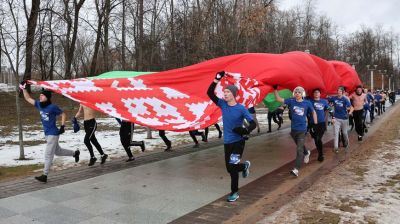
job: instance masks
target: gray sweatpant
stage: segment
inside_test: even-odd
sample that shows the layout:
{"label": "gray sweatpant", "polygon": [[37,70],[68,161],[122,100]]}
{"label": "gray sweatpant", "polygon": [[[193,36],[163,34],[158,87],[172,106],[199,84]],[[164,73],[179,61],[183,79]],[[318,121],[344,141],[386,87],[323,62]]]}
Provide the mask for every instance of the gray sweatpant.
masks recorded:
{"label": "gray sweatpant", "polygon": [[47,142],[45,154],[44,170],[43,171],[44,175],[48,175],[50,167],[51,167],[54,156],[54,155],[61,156],[72,156],[74,155],[74,151],[70,150],[67,150],[60,147],[58,142],[59,140],[59,136],[52,135],[48,135],[45,137]]}
{"label": "gray sweatpant", "polygon": [[290,134],[296,145],[296,153],[295,168],[299,170],[304,159],[304,156],[307,155],[308,152],[305,146],[305,136],[306,132],[304,131],[291,131]]}
{"label": "gray sweatpant", "polygon": [[334,129],[334,148],[337,149],[338,149],[339,139],[339,133],[342,129],[343,137],[347,146],[349,143],[348,132],[349,120],[347,119],[341,119],[335,118]]}

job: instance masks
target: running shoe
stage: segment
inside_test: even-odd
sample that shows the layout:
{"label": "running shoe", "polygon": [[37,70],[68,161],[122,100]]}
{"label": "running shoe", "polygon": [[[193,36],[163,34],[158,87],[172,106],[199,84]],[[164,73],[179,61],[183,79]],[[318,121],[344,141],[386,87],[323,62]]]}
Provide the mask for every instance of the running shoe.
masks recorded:
{"label": "running shoe", "polygon": [[232,202],[236,201],[239,197],[239,196],[238,192],[236,192],[234,193],[229,195],[227,199],[228,202]]}

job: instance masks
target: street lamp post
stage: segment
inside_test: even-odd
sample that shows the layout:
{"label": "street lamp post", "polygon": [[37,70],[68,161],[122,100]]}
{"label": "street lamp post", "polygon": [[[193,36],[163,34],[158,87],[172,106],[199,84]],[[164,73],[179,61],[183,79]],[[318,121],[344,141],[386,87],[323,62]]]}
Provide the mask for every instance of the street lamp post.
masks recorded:
{"label": "street lamp post", "polygon": [[386,74],[387,70],[384,70],[381,74],[382,79],[381,77],[382,83],[382,92],[384,89],[384,75]]}
{"label": "street lamp post", "polygon": [[370,76],[371,82],[371,86],[370,87],[372,92],[374,90],[373,81],[373,71],[376,70],[377,66],[378,65],[372,65],[375,67],[370,69],[370,65],[367,65],[367,70],[371,71]]}

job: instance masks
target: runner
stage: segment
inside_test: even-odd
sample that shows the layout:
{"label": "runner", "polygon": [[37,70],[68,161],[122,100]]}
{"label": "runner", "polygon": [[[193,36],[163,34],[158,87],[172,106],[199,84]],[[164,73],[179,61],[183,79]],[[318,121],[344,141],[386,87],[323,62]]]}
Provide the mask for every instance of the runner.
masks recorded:
{"label": "runner", "polygon": [[140,147],[142,152],[146,151],[145,150],[145,145],[144,141],[132,141],[132,135],[134,131],[134,123],[128,121],[122,120],[117,118],[117,120],[121,126],[119,132],[121,144],[122,144],[128,156],[128,160],[125,161],[128,162],[135,160],[135,158],[132,153],[130,147],[131,146],[138,146]]}
{"label": "runner", "polygon": [[108,159],[108,155],[104,153],[101,146],[97,140],[95,136],[95,132],[97,128],[97,123],[95,119],[95,111],[92,109],[88,107],[81,104],[80,105],[79,109],[75,116],[75,118],[79,118],[83,110],[83,112],[85,133],[84,142],[89,151],[91,157],[88,166],[93,166],[97,160],[97,159],[94,154],[92,144],[94,145],[101,156],[101,164],[105,164],[107,157]]}
{"label": "runner", "polygon": [[313,122],[310,122],[311,126],[311,129],[314,129],[314,125],[318,122],[316,113],[310,101],[304,99],[305,95],[305,91],[303,87],[299,86],[294,89],[293,92],[294,97],[286,99],[280,97],[277,90],[278,86],[274,85],[274,91],[275,97],[277,101],[286,104],[291,114],[291,132],[290,134],[296,144],[296,156],[295,167],[291,170],[291,174],[297,177],[299,175],[299,171],[302,162],[307,163],[309,162],[309,158],[311,153],[310,150],[307,150],[304,144],[305,142],[305,137],[307,130],[307,117],[308,115],[312,116]]}
{"label": "runner", "polygon": [[[236,98],[238,89],[235,85],[229,85],[224,88],[224,99],[220,99],[215,95],[214,91],[218,83],[225,74],[225,72],[221,71],[216,74],[215,78],[209,87],[207,93],[211,100],[221,109],[222,113],[224,136],[224,141],[225,163],[227,170],[230,174],[231,178],[231,192],[226,201],[233,202],[239,198],[238,188],[239,172],[242,172],[243,178],[246,178],[249,174],[250,161],[245,161],[244,163],[240,163],[241,158],[244,150],[245,142],[243,136],[248,134],[257,127],[251,115],[244,106],[236,102]],[[249,123],[249,127],[245,129],[242,125],[245,118]]]}
{"label": "runner", "polygon": [[312,128],[310,133],[314,140],[318,153],[318,161],[322,162],[324,159],[323,147],[322,138],[326,130],[327,116],[329,109],[328,101],[320,98],[321,92],[319,88],[317,88],[313,90],[313,99],[310,100],[316,112],[318,121],[313,130]]}
{"label": "runner", "polygon": [[363,93],[363,89],[361,85],[359,85],[358,87],[357,85],[355,92],[349,97],[352,103],[353,108],[353,112],[349,114],[353,116],[356,131],[358,135],[358,141],[362,141],[364,135],[364,131],[366,128],[364,125],[363,119],[364,113],[364,105],[368,102],[367,99],[366,95]]}
{"label": "runner", "polygon": [[[79,162],[79,158],[80,152],[79,150],[74,151],[61,148],[59,144],[59,136],[65,132],[65,126],[66,114],[56,105],[51,103],[51,91],[43,89],[39,97],[39,100],[32,99],[30,95],[26,89],[25,90],[27,84],[24,80],[19,87],[23,91],[24,99],[29,103],[33,105],[39,110],[45,136],[46,141],[47,143],[45,153],[45,158],[44,165],[43,174],[34,178],[37,180],[46,183],[50,168],[54,159],[54,155],[61,156],[70,156],[75,158],[75,162]],[[61,116],[61,127],[58,129],[56,125],[57,116]]]}
{"label": "runner", "polygon": [[338,153],[339,151],[338,146],[339,148],[339,136],[340,130],[342,131],[344,143],[344,146],[347,150],[349,145],[348,130],[348,115],[348,111],[352,112],[352,108],[350,103],[348,99],[343,95],[344,91],[344,87],[340,86],[338,89],[338,96],[328,97],[328,101],[332,103],[334,107],[334,114],[332,118],[332,122],[334,126],[334,152]]}
{"label": "runner", "polygon": [[382,107],[381,105],[382,97],[379,90],[378,89],[374,95],[375,105],[375,111],[376,111],[378,116],[380,116],[382,112]]}

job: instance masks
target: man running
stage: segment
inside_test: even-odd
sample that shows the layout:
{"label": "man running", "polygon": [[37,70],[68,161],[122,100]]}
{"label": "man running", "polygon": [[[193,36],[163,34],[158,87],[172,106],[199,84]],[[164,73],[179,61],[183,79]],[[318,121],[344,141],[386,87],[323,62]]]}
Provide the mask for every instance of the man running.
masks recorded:
{"label": "man running", "polygon": [[88,107],[81,104],[80,105],[78,112],[76,113],[75,118],[78,118],[81,114],[82,110],[83,112],[85,133],[84,142],[89,151],[91,157],[88,166],[93,166],[97,160],[97,158],[95,157],[91,143],[94,145],[101,156],[101,164],[104,164],[106,160],[108,157],[108,155],[104,153],[101,146],[97,140],[95,136],[95,132],[97,128],[97,123],[95,119],[95,111],[89,107]]}
{"label": "man running", "polygon": [[[45,153],[45,160],[44,165],[43,174],[34,178],[37,180],[46,183],[48,174],[54,158],[54,155],[61,156],[71,156],[75,158],[75,162],[79,162],[79,158],[80,152],[79,150],[74,151],[61,148],[59,144],[59,136],[65,132],[65,126],[66,114],[56,105],[51,103],[51,91],[43,89],[39,97],[39,100],[32,99],[30,95],[25,88],[27,82],[23,81],[20,86],[20,88],[23,92],[24,98],[27,102],[35,106],[40,113],[41,120],[45,134],[45,138],[47,143]],[[57,116],[61,116],[61,126],[59,130],[56,125]]]}
{"label": "man running", "polygon": [[344,147],[347,149],[349,144],[348,131],[348,126],[349,122],[348,121],[349,115],[348,111],[352,112],[352,108],[349,100],[343,95],[344,91],[344,87],[340,86],[337,91],[338,95],[336,96],[330,97],[329,96],[328,101],[332,103],[334,107],[334,114],[332,118],[332,122],[334,126],[334,152],[337,153],[339,152],[338,146],[339,144],[339,136],[340,130],[342,131],[344,143]]}
{"label": "man running", "polygon": [[321,92],[319,88],[317,88],[313,90],[313,98],[310,100],[316,112],[317,118],[317,123],[310,133],[314,140],[318,153],[318,161],[322,162],[324,159],[323,147],[322,138],[326,129],[326,120],[329,109],[328,101],[320,98],[321,94]]}
{"label": "man running", "polygon": [[[291,170],[291,174],[297,177],[299,174],[299,170],[303,161],[308,164],[310,155],[310,150],[307,150],[304,144],[305,142],[305,137],[307,130],[307,117],[308,115],[312,116],[313,120],[310,124],[315,126],[318,122],[316,113],[310,101],[302,99],[305,97],[305,91],[303,87],[299,86],[294,89],[293,92],[294,97],[286,99],[280,97],[277,90],[278,86],[276,85],[272,87],[274,87],[274,94],[277,101],[286,104],[291,114],[291,131],[290,135],[296,144],[296,156],[295,167]],[[311,127],[312,129],[315,127]]]}
{"label": "man running", "polygon": [[365,129],[363,120],[364,112],[364,106],[367,102],[367,98],[365,94],[363,93],[363,89],[361,85],[357,85],[355,92],[349,97],[352,103],[353,109],[352,118],[353,116],[355,127],[355,129],[358,135],[358,141],[362,141],[364,135],[364,131]]}
{"label": "man running", "polygon": [[[217,84],[226,73],[222,71],[216,74],[215,78],[209,87],[207,93],[211,100],[221,109],[222,113],[224,140],[225,163],[227,170],[230,174],[231,178],[231,192],[226,201],[233,202],[239,198],[238,188],[239,172],[242,172],[243,179],[246,178],[249,174],[250,161],[245,161],[244,163],[240,163],[241,158],[244,150],[245,142],[243,135],[247,135],[257,127],[251,115],[244,106],[236,102],[236,98],[238,89],[235,85],[229,85],[224,88],[224,99],[219,99],[214,92]],[[250,125],[246,128],[242,127],[245,118]]]}

